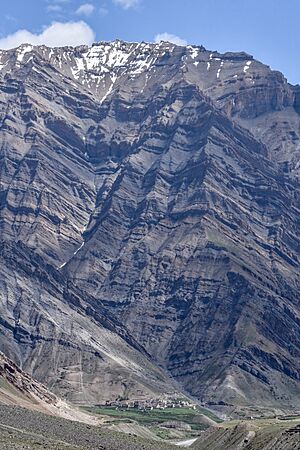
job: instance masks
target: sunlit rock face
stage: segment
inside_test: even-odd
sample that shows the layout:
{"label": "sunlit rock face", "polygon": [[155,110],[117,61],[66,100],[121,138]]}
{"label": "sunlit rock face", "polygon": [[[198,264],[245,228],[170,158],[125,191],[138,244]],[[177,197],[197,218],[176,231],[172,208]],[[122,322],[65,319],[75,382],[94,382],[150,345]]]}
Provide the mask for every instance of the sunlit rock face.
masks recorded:
{"label": "sunlit rock face", "polygon": [[[163,385],[165,378],[160,369],[167,371],[189,392],[205,401],[216,403],[296,406],[300,399],[299,254],[299,89],[288,84],[284,77],[245,53],[217,53],[193,46],[181,47],[165,42],[155,44],[114,42],[72,48],[22,47],[0,53],[0,136],[1,154],[0,177],[0,222],[1,238],[7,246],[2,296],[3,318],[9,325],[3,350],[13,351],[15,361],[26,348],[24,364],[42,380],[54,382],[67,396],[71,385],[77,384],[82,371],[91,374],[85,387],[89,399],[98,388],[97,382],[110,384],[120,369],[113,367],[111,354],[105,364],[99,359],[76,356],[65,387],[54,369],[56,362],[48,356],[54,349],[66,357],[59,367],[68,372],[75,351],[47,338],[51,334],[69,330],[68,341],[87,349],[85,329],[107,348],[102,323],[93,324],[83,308],[77,321],[80,332],[71,334],[71,296],[52,290],[65,283],[85,304],[93,302],[93,313],[110,320],[123,357],[132,350],[131,363],[141,354],[142,366],[134,381],[145,390],[144,372],[150,363],[151,383],[157,375]],[[37,333],[49,342],[36,351],[32,339],[21,339],[16,311],[22,311],[22,326],[31,336]],[[41,327],[32,310],[32,300],[44,318],[46,304],[51,305],[51,325]],[[58,323],[54,318],[55,295],[64,311]],[[34,258],[44,267],[43,277],[33,281],[35,271]],[[119,384],[127,383],[132,366],[123,360],[124,375]],[[26,274],[12,276],[10,266],[17,272],[23,264],[33,266]],[[50,364],[52,372],[46,372],[45,361]],[[108,367],[111,372],[110,378],[103,375]],[[18,242],[22,242],[22,252],[18,254]]]}

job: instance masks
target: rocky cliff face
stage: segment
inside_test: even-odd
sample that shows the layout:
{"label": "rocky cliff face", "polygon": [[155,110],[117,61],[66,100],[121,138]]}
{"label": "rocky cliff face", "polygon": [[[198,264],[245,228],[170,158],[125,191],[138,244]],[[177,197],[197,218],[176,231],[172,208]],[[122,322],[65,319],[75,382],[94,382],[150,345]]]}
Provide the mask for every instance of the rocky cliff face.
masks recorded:
{"label": "rocky cliff face", "polygon": [[121,397],[131,399],[141,399],[166,393],[172,394],[175,390],[172,383],[165,374],[152,363],[145,351],[120,324],[108,317],[108,313],[99,305],[95,299],[79,290],[58,271],[19,242],[15,244],[4,243],[0,246],[1,254],[1,297],[1,350],[17,363],[23,370],[49,386],[52,391],[75,403],[94,404]]}
{"label": "rocky cliff face", "polygon": [[38,405],[39,404],[45,404],[54,405],[59,400],[42,385],[32,379],[18,368],[12,361],[7,358],[4,354],[0,353],[0,404],[6,403],[21,404],[22,400],[29,403]]}
{"label": "rocky cliff face", "polygon": [[[84,422],[89,424],[98,425],[99,421],[94,417],[76,409],[50,392],[46,387],[33,379],[29,375],[23,371],[7,357],[2,353],[0,353],[0,401],[1,411],[5,416],[5,411],[16,416],[23,412],[26,416],[29,410],[37,411],[46,414],[80,422]],[[7,407],[20,407],[17,414],[13,409],[4,409],[4,404]]]}
{"label": "rocky cliff face", "polygon": [[[107,320],[122,343],[122,355],[141,355],[143,368],[150,367],[144,348],[155,363],[167,370],[191,393],[205,401],[265,405],[298,405],[300,385],[299,236],[299,197],[298,162],[300,121],[298,88],[289,85],[283,76],[245,54],[209,52],[202,47],[178,47],[172,44],[131,44],[118,41],[86,47],[54,49],[26,46],[0,53],[1,178],[0,209],[1,238],[5,242],[7,267],[2,305],[8,305],[9,292],[14,292],[14,308],[4,308],[3,319],[14,311],[23,314],[23,323],[32,336],[40,332],[29,301],[33,291],[35,308],[55,320],[42,335],[48,336],[58,329],[68,330],[67,343],[80,342],[80,351],[68,350],[53,338],[35,352],[31,340],[26,349],[26,364],[40,379],[57,383],[59,389],[69,393],[70,385],[64,390],[52,353],[68,356],[62,368],[68,366],[75,357],[72,378],[88,371],[88,399],[95,378],[104,383],[104,366],[97,356],[89,358],[91,336],[99,335],[98,344],[102,343]],[[26,287],[26,299],[16,293],[16,276],[11,274],[10,266],[18,273],[24,259],[29,267],[36,258],[43,267],[43,277],[33,283],[33,270],[22,274],[21,285]],[[2,348],[18,358],[22,344],[14,322]],[[73,333],[71,329],[74,294],[78,304],[84,304],[76,315],[80,330]],[[127,363],[122,382],[127,383],[131,366]],[[93,328],[90,322],[87,305],[93,305]],[[51,361],[51,376],[46,375],[45,362]],[[64,311],[57,328],[57,309]],[[109,383],[120,370],[119,366],[112,373]],[[15,242],[22,242],[21,257]],[[58,286],[71,286],[72,296],[65,289]],[[161,382],[163,391],[164,376],[158,370]],[[113,357],[104,365],[111,369]]]}

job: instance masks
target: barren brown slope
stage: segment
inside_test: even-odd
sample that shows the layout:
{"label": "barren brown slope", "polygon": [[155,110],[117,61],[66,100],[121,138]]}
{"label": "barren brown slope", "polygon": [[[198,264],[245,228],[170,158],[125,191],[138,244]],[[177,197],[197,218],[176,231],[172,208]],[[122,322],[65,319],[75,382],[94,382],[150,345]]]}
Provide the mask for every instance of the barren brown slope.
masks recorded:
{"label": "barren brown slope", "polygon": [[156,397],[163,393],[172,393],[176,390],[167,375],[153,364],[145,351],[120,324],[110,319],[104,308],[100,311],[94,298],[85,294],[65,278],[62,274],[20,243],[14,244],[0,244],[1,271],[0,276],[1,287],[0,298],[1,317],[0,342],[1,349],[29,373],[49,387],[51,391],[75,403],[93,404],[122,397],[137,399],[152,396]]}
{"label": "barren brown slope", "polygon": [[235,450],[239,449],[252,450],[300,450],[300,428],[299,421],[283,423],[273,421],[275,423],[263,426],[253,423],[242,423],[230,428],[214,427],[204,432],[198,440],[193,444],[191,448],[201,450]]}
{"label": "barren brown slope", "polygon": [[[295,130],[299,124],[295,89],[287,85],[283,77],[245,54],[219,54],[200,47],[178,47],[172,44],[131,44],[118,41],[86,47],[54,49],[24,46],[1,54],[1,178],[0,215],[1,239],[10,242],[20,241],[58,271],[57,279],[70,280],[84,295],[93,296],[93,311],[101,315],[105,304],[111,319],[123,324],[136,343],[145,349],[156,363],[163,364],[181,384],[204,401],[296,408],[299,403],[299,247],[299,184],[297,178],[285,171],[270,142],[279,139],[284,151],[285,141],[282,134],[272,134],[273,122],[264,122],[265,134],[277,137],[259,142],[252,134],[238,125],[243,118],[251,120],[278,111],[291,112]],[[16,360],[23,345],[27,348],[26,362],[42,380],[47,375],[44,360],[61,341],[51,339],[43,347],[47,352],[32,352],[32,336],[39,336],[39,319],[23,318],[30,328],[30,338],[22,336],[15,340],[11,330],[5,345],[13,345]],[[18,328],[19,299],[28,298],[32,288],[36,304],[40,304],[39,287],[32,286],[30,271],[25,284],[31,288],[18,291],[13,308],[4,310],[12,329]],[[72,383],[80,383],[82,370],[102,375],[105,365],[91,364],[89,359],[76,357],[76,366],[72,368]],[[296,138],[290,129],[288,145],[289,161],[296,150]],[[10,292],[5,286],[2,303],[10,306]]]}
{"label": "barren brown slope", "polygon": [[12,406],[16,406],[43,413],[72,420],[88,423],[96,425],[99,421],[92,416],[84,413],[62,400],[52,393],[43,385],[36,381],[22,370],[1,352],[0,355],[0,410],[3,405]]}
{"label": "barren brown slope", "polygon": [[72,421],[39,413],[35,411],[31,411],[16,407],[0,406],[0,446],[1,450],[36,450],[41,448],[49,450],[119,450],[125,448],[129,450],[165,450],[179,448],[172,445],[162,442],[148,440],[134,436],[130,436],[87,424]]}
{"label": "barren brown slope", "polygon": [[[85,245],[70,261],[64,269],[84,290],[93,291],[130,330],[154,358],[166,367],[191,392],[206,401],[275,406],[278,401],[283,407],[296,406],[299,398],[299,364],[298,354],[299,342],[299,308],[297,294],[299,283],[299,267],[297,227],[297,204],[293,197],[297,184],[278,175],[276,165],[268,161],[266,148],[245,131],[237,127],[215,109],[194,86],[180,83],[159,90],[149,107],[144,98],[143,121],[147,126],[139,133],[139,141],[133,144],[132,153],[120,160],[116,169],[114,182],[106,187],[105,198],[96,207],[85,233]],[[122,127],[123,96],[120,91],[111,102],[102,123],[102,127]],[[285,232],[280,232],[279,217],[286,223]],[[133,113],[131,124],[138,125]]]}

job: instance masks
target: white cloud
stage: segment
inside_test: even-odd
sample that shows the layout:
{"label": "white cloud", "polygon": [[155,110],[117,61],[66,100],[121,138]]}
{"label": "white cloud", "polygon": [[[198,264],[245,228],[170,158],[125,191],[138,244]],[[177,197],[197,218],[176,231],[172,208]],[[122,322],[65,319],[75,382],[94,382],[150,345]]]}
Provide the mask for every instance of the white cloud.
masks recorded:
{"label": "white cloud", "polygon": [[157,34],[154,39],[156,43],[159,43],[161,41],[167,41],[175,44],[180,46],[184,46],[187,45],[187,41],[175,35],[165,32],[163,33]]}
{"label": "white cloud", "polygon": [[89,45],[93,43],[95,39],[95,33],[83,20],[78,22],[68,22],[64,23],[58,22],[54,22],[43,30],[40,34],[36,34],[24,29],[19,30],[12,34],[0,39],[0,49],[7,49],[14,48],[24,43],[35,45],[41,45],[43,44],[51,47],[68,46],[75,46],[85,44]]}
{"label": "white cloud", "polygon": [[51,5],[48,5],[47,7],[47,11],[50,12],[59,12],[63,9],[62,8],[60,5],[56,5],[55,4]]}
{"label": "white cloud", "polygon": [[113,0],[113,3],[122,7],[122,8],[127,10],[128,9],[136,7],[140,2],[140,0]]}
{"label": "white cloud", "polygon": [[82,4],[76,11],[76,14],[81,15],[89,16],[93,13],[95,8],[93,4],[89,3],[84,3],[86,4]]}

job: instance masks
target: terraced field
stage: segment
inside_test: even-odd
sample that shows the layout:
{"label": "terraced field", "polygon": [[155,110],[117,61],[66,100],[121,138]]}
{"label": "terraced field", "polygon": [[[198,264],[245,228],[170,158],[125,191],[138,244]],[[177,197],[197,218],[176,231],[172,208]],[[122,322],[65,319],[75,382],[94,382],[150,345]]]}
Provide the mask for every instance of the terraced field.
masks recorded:
{"label": "terraced field", "polygon": [[192,439],[199,436],[200,433],[211,426],[215,426],[222,421],[211,412],[205,409],[201,408],[194,409],[189,407],[146,410],[141,410],[133,408],[95,407],[89,407],[84,410],[101,417],[106,417],[105,421],[108,428],[117,431],[134,434],[143,437],[166,440],[172,443],[176,443],[180,440]]}
{"label": "terraced field", "polygon": [[223,421],[208,410],[200,408],[195,409],[186,407],[187,408],[169,408],[165,409],[141,410],[133,408],[123,409],[117,409],[113,407],[87,407],[86,410],[94,414],[96,414],[113,417],[119,419],[131,419],[136,421],[140,424],[151,425],[160,424],[167,421],[180,421],[189,424],[193,430],[202,430],[208,428],[208,425],[215,423],[220,423]]}

